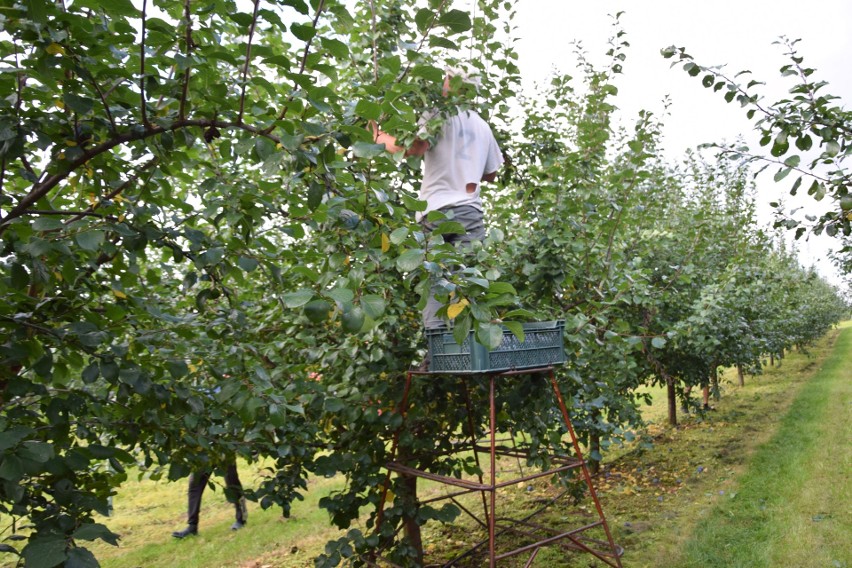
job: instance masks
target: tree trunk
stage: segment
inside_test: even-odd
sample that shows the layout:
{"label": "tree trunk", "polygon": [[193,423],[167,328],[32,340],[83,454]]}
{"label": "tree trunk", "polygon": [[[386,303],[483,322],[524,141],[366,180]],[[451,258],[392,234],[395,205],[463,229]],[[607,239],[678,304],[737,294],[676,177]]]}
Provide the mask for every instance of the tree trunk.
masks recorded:
{"label": "tree trunk", "polygon": [[672,377],[666,377],[668,401],[669,420],[670,426],[677,426],[677,407],[676,394],[674,380]]}
{"label": "tree trunk", "polygon": [[742,366],[743,365],[737,365],[738,381],[739,386],[743,387],[744,385],[744,370]]}
{"label": "tree trunk", "polygon": [[[600,435],[597,433],[590,433],[589,440],[589,454],[601,455]],[[599,473],[600,469],[600,461],[592,458],[587,461],[590,473],[595,474]],[[599,415],[599,412],[595,412],[592,416],[596,419]]]}
{"label": "tree trunk", "polygon": [[770,353],[770,367],[774,367],[775,365],[775,358],[773,353]]}
{"label": "tree trunk", "polygon": [[400,485],[401,493],[399,497],[404,510],[410,511],[414,511],[413,515],[405,515],[403,522],[404,524],[404,532],[409,544],[415,549],[417,553],[416,566],[423,566],[423,545],[422,541],[421,528],[416,519],[417,501],[417,477],[408,475],[400,475]]}

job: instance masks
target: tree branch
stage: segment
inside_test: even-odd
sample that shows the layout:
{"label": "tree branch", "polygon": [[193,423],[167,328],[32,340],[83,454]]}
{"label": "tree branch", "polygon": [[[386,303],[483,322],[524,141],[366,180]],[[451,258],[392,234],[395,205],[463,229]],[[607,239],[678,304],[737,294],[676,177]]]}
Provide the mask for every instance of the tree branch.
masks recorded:
{"label": "tree branch", "polygon": [[[143,172],[148,170],[159,162],[159,157],[154,157],[137,170],[134,174],[118,187],[103,197],[103,199],[109,200],[114,198],[125,190],[129,186],[137,181]],[[99,207],[99,203],[96,203],[88,208],[86,211],[82,212],[77,216],[66,221],[65,224],[69,224],[81,219],[83,216],[90,215],[94,215],[94,210]]]}
{"label": "tree branch", "polygon": [[237,123],[242,123],[244,112],[246,89],[247,91],[247,77],[250,60],[253,36],[256,28],[259,9],[259,0],[254,0],[254,8],[252,22],[249,31],[249,35],[247,43],[245,59],[242,74],[242,85]]}
{"label": "tree branch", "polygon": [[[300,74],[303,73],[306,67],[307,60],[314,36],[307,40],[302,59],[300,67]],[[324,10],[325,0],[320,0],[320,1],[312,24],[315,30],[322,12]]]}
{"label": "tree branch", "polygon": [[149,138],[185,128],[195,127],[206,128],[214,127],[222,129],[235,128],[270,139],[276,143],[280,143],[280,138],[252,126],[237,122],[209,120],[190,120],[176,121],[167,127],[151,125],[146,129],[133,131],[124,133],[86,151],[81,156],[67,164],[67,169],[49,177],[42,182],[36,184],[31,191],[18,202],[0,222],[0,235],[11,221],[19,217],[32,205],[44,196],[79,167],[98,155],[105,153],[120,145]]}
{"label": "tree branch", "polygon": [[[443,0],[439,6],[435,11],[435,13],[429,26],[426,30],[416,50],[418,54],[421,50],[424,43],[429,36],[437,21],[440,13],[443,9],[447,1],[448,0]],[[411,57],[406,67],[396,81],[398,84],[407,75],[414,61]]]}
{"label": "tree branch", "polygon": [[[190,0],[185,0],[184,7],[184,15],[186,22],[186,31],[185,35],[186,47],[186,52],[187,58],[191,57],[191,53],[193,45],[191,23]],[[187,102],[191,67],[188,65],[184,73],[184,78],[178,116],[179,121],[185,119],[185,111]]]}
{"label": "tree branch", "polygon": [[146,12],[147,8],[147,0],[143,0],[142,5],[142,21],[140,47],[140,79],[139,83],[140,91],[142,124],[147,129],[149,126],[146,108],[145,83],[145,48],[146,34],[147,16]]}
{"label": "tree branch", "polygon": [[372,23],[371,21],[372,43],[372,50],[374,73],[374,79],[377,83],[378,79],[377,51],[376,34],[377,27],[376,24],[376,12],[374,0],[370,0],[371,13]]}
{"label": "tree branch", "polygon": [[[310,38],[306,43],[300,67],[300,74],[304,72],[313,38]],[[321,0],[314,17],[313,24],[315,29],[324,7],[325,0]],[[278,116],[277,120],[282,120],[286,115],[289,103],[293,101],[293,96],[291,95],[286,102]],[[264,135],[269,134],[274,128],[274,123],[259,133]]]}
{"label": "tree branch", "polygon": [[66,223],[71,222],[74,220],[78,220],[85,216],[91,216],[103,219],[117,221],[116,217],[110,215],[98,213],[89,210],[85,211],[71,211],[49,210],[28,209],[23,212],[24,215],[33,215],[56,216],[74,215],[76,217],[72,220],[66,221]]}

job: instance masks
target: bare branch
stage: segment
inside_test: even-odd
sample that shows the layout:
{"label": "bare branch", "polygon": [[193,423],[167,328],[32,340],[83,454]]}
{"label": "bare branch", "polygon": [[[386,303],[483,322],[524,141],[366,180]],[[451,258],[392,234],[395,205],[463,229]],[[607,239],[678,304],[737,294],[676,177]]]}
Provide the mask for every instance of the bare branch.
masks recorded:
{"label": "bare branch", "polygon": [[377,28],[376,23],[376,12],[374,0],[370,0],[371,13],[372,21],[371,25],[372,39],[372,50],[374,73],[374,79],[377,83],[378,79],[377,51],[376,36],[376,32]]}
{"label": "bare branch", "polygon": [[[313,37],[311,37],[306,43],[300,67],[300,73],[303,73],[306,67],[307,60],[310,50],[312,43]],[[324,9],[325,5],[325,0],[321,0],[317,8],[313,22],[314,29],[316,29],[321,14]]]}
{"label": "bare branch", "polygon": [[140,47],[140,79],[139,83],[140,91],[142,124],[147,128],[149,126],[146,108],[145,83],[145,43],[146,39],[147,9],[147,0],[143,0],[142,5],[142,21]]}
{"label": "bare branch", "polygon": [[242,74],[242,85],[237,123],[242,123],[244,112],[245,98],[247,87],[247,77],[251,54],[252,42],[257,23],[259,8],[259,0],[254,0],[254,9],[252,21],[249,31],[249,35],[247,43],[245,59]]}
{"label": "bare branch", "polygon": [[[191,22],[190,0],[185,0],[184,7],[184,15],[186,22],[185,40],[186,44],[186,52],[187,58],[191,57],[193,45]],[[187,65],[184,75],[178,118],[182,120],[185,118],[191,67]]]}

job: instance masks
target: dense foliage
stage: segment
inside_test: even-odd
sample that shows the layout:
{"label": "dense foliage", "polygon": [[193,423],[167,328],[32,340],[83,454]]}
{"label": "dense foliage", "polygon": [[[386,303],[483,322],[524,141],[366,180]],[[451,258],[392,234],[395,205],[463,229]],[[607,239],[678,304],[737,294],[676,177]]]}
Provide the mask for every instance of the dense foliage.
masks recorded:
{"label": "dense foliage", "polygon": [[[0,508],[7,540],[0,549],[35,567],[98,565],[83,541],[118,539],[94,514],[106,512],[108,497],[132,470],[177,481],[196,468],[221,468],[234,456],[269,463],[268,475],[248,497],[287,512],[311,475],[347,475],[347,488],[321,501],[338,527],[354,527],[344,539],[331,543],[317,565],[330,565],[382,544],[401,565],[418,562],[415,526],[432,519],[452,521],[456,507],[415,509],[411,483],[394,478],[393,505],[385,507],[381,534],[375,534],[391,445],[410,463],[448,476],[477,468],[465,460],[431,457],[461,428],[484,429],[482,386],[440,381],[421,383],[407,429],[393,442],[402,417],[394,411],[406,370],[424,354],[418,314],[431,279],[439,280],[459,337],[471,331],[487,346],[525,318],[565,318],[567,364],[558,375],[594,459],[638,424],[636,388],[652,380],[675,386],[697,383],[718,365],[760,366],[761,356],[811,341],[836,321],[844,307],[834,291],[756,227],[745,169],[691,157],[674,167],[659,159],[659,117],[643,112],[627,130],[616,125],[617,78],[628,52],[624,32],[615,24],[609,64],[599,70],[584,61],[581,82],[560,74],[533,100],[519,99],[509,2],[480,0],[470,13],[445,1],[256,0],[252,2],[33,0],[15,3],[0,14],[0,85],[8,96],[0,100]],[[422,108],[451,112],[467,105],[482,110],[510,159],[487,200],[490,237],[467,258],[413,222],[419,162],[385,153],[364,127],[372,119],[403,140],[413,139]],[[511,426],[526,433],[534,462],[563,435],[546,390],[520,379],[501,391],[500,405],[527,410]],[[484,84],[476,97],[460,88],[447,100],[439,95],[444,66],[463,62],[478,70]],[[426,125],[428,136],[440,129],[440,116]]]}

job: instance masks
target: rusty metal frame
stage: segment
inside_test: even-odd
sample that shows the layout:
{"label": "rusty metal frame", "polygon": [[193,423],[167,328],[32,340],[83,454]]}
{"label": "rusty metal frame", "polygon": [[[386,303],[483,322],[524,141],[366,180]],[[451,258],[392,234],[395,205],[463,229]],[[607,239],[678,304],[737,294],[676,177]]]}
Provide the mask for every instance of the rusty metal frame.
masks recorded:
{"label": "rusty metal frame", "polygon": [[[391,447],[391,460],[386,465],[387,472],[376,518],[376,532],[380,531],[392,473],[415,476],[458,488],[460,490],[419,502],[424,504],[447,499],[451,500],[482,527],[488,529],[488,537],[441,566],[449,567],[474,554],[487,544],[489,568],[496,568],[497,561],[524,553],[531,553],[525,565],[529,567],[542,547],[556,545],[568,551],[589,553],[613,568],[622,568],[621,559],[624,549],[615,544],[594,486],[555,376],[554,368],[549,366],[535,369],[459,374],[463,376],[465,403],[470,417],[471,403],[467,381],[468,377],[487,377],[489,381],[489,423],[488,446],[481,445],[476,441],[475,426],[469,417],[470,444],[459,444],[459,450],[472,450],[478,471],[478,482],[431,473],[395,462],[401,426],[394,434]],[[554,467],[541,472],[522,475],[507,481],[497,482],[497,456],[520,459],[528,455],[517,447],[509,448],[497,445],[496,381],[499,377],[547,373],[565,425],[570,436],[576,457],[557,455],[549,456]],[[497,517],[497,489],[568,471],[581,468],[583,479],[598,513],[598,520],[572,530],[560,531],[533,523],[529,520],[551,506],[568,491],[548,500],[546,504],[522,519]],[[496,548],[497,537],[508,532],[534,539],[532,543],[498,554]],[[455,497],[477,492],[482,495],[484,520],[458,502]],[[408,407],[413,376],[436,374],[411,370],[407,375],[402,398],[397,408],[404,421]],[[581,533],[601,526],[606,534],[606,541],[584,537]],[[490,470],[487,483],[483,478],[479,453],[489,453]],[[375,555],[372,560],[387,560]]]}

